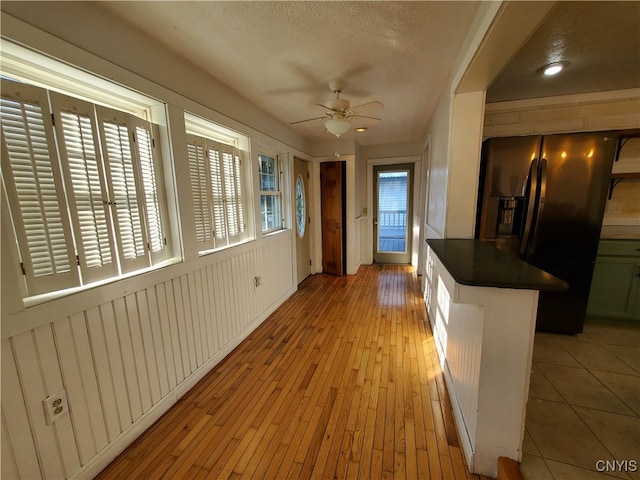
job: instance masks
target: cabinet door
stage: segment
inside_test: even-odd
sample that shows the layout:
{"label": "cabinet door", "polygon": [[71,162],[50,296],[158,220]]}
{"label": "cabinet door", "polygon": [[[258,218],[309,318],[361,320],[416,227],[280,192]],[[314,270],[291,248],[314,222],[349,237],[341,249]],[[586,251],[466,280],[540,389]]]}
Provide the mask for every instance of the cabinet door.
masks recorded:
{"label": "cabinet door", "polygon": [[640,306],[638,304],[638,265],[637,260],[621,257],[598,257],[596,261],[594,271],[587,310],[587,315],[621,318],[631,318],[635,315],[639,315]]}

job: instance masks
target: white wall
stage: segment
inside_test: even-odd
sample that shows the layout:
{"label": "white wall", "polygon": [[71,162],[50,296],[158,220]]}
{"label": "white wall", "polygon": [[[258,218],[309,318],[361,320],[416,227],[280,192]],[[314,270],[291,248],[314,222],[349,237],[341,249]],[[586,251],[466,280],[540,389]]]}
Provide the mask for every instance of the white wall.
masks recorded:
{"label": "white wall", "polygon": [[482,124],[484,111],[485,95],[484,90],[479,92],[460,93],[453,95],[452,124],[449,157],[448,180],[448,197],[446,211],[445,238],[473,238],[477,198],[477,191],[482,139]]}
{"label": "white wall", "polygon": [[430,171],[423,178],[429,182],[422,189],[428,197],[426,201],[428,206],[425,219],[425,238],[469,238],[473,236],[476,204],[477,174],[479,168],[484,106],[484,92],[496,76],[553,5],[553,2],[483,2],[452,70],[446,92],[442,96],[426,132],[423,148],[429,148]]}
{"label": "white wall", "polygon": [[450,131],[451,99],[449,95],[443,95],[439,101],[429,128],[430,168],[428,179],[427,193],[428,197],[425,223],[427,231],[425,233],[426,238],[444,238],[448,180],[448,156]]}
{"label": "white wall", "polygon": [[[2,207],[2,286],[1,290],[2,328],[2,478],[89,478],[95,475],[261,323],[276,308],[295,291],[295,237],[290,229],[212,254],[199,257],[193,236],[193,211],[185,158],[186,144],[180,128],[185,110],[249,135],[251,153],[263,147],[307,159],[304,141],[265,114],[197,69],[177,59],[120,24],[112,24],[95,13],[102,9],[89,3],[63,4],[42,2],[36,8],[12,4],[31,21],[51,30],[55,35],[3,14],[3,36],[166,102],[171,135],[164,150],[174,175],[169,182],[175,185],[175,225],[181,226],[181,244],[176,244],[178,260],[169,266],[25,308],[17,285],[17,258],[4,201]],[[70,413],[49,426],[45,421],[42,400],[62,389],[66,392]],[[262,276],[262,286],[254,287],[254,276]],[[140,49],[130,48],[126,41],[136,41]],[[259,199],[253,195],[253,205],[256,212]],[[292,199],[285,196],[288,210]]]}

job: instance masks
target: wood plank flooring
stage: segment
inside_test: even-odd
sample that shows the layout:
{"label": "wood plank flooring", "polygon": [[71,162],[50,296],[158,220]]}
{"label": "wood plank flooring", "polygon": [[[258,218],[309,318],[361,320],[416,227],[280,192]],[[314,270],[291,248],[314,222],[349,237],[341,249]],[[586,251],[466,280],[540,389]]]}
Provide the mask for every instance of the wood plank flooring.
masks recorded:
{"label": "wood plank flooring", "polygon": [[469,474],[457,438],[440,369],[417,278],[410,266],[362,266],[356,276],[338,277],[322,274],[308,277],[295,294],[99,475],[97,479],[214,479],[237,478],[272,479],[478,479],[476,475]]}

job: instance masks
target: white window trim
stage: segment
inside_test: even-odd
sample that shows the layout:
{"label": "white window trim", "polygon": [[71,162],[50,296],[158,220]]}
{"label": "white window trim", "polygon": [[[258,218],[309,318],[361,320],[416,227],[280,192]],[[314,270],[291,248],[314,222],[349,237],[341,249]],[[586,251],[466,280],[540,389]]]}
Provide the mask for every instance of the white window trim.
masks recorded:
{"label": "white window trim", "polygon": [[[65,264],[62,271],[57,267],[51,267],[54,271],[48,275],[36,275],[29,246],[30,242],[23,216],[13,209],[21,209],[18,191],[18,184],[15,179],[5,136],[2,131],[2,173],[9,202],[14,207],[9,209],[17,242],[15,250],[20,252],[20,264],[24,277],[24,287],[26,291],[39,293],[56,288],[66,288],[79,284],[78,272],[75,266],[75,253],[72,242],[68,241],[71,237],[71,225],[68,217],[60,214],[60,233],[63,237],[66,252],[59,251],[58,260],[51,258],[53,264],[61,262]],[[57,216],[58,211],[66,211],[67,207],[62,178],[59,168],[59,162],[55,145],[52,117],[46,92],[39,88],[28,85],[16,85],[3,82],[3,97],[17,102],[35,104],[41,108],[44,133],[45,148],[48,158],[48,168],[51,172],[54,192],[57,202],[57,212],[54,208],[53,216]],[[32,181],[30,186],[35,188],[35,193],[38,197],[42,197],[41,190],[44,182]],[[44,207],[41,207],[42,215],[38,220],[44,223],[48,223]],[[60,254],[65,257],[60,259]],[[32,159],[27,160],[30,164]]]}
{"label": "white window trim", "polygon": [[[285,229],[285,219],[284,212],[283,191],[284,179],[283,160],[281,155],[276,154],[264,151],[260,151],[257,156],[258,162],[258,183],[260,189],[260,156],[268,157],[274,160],[275,180],[275,190],[259,190],[260,206],[260,226],[262,235],[265,236],[278,232]],[[272,196],[278,198],[280,223],[277,227],[264,230],[262,223],[262,196]]]}
{"label": "white window trim", "polygon": [[[160,158],[154,140],[157,136],[157,126],[131,114],[103,108],[95,104],[30,85],[3,80],[3,86],[12,85],[19,91],[40,92],[38,101],[42,106],[45,127],[48,140],[47,149],[55,173],[62,167],[63,175],[56,191],[63,200],[58,202],[63,219],[70,213],[72,227],[64,236],[71,261],[71,282],[55,277],[48,284],[45,279],[35,279],[30,262],[30,253],[24,250],[25,238],[18,233],[22,228],[18,213],[12,215],[21,254],[17,261],[22,262],[26,283],[25,303],[39,302],[80,290],[120,279],[129,274],[135,275],[153,269],[160,268],[168,263],[175,263],[175,259],[168,260],[171,246],[167,242],[169,224],[166,198]],[[108,159],[100,156],[107,151],[104,141],[104,129],[100,118],[109,111],[128,125],[127,140],[132,141],[130,149],[137,158],[141,152],[137,150],[139,144],[128,136],[134,132],[148,134],[145,162],[153,161],[153,170],[147,165],[147,180],[155,178],[156,184],[151,196],[159,202],[154,207],[155,219],[160,221],[155,231],[161,230],[162,242],[156,241],[152,252],[147,229],[148,216],[142,220],[143,260],[130,262],[124,260],[122,249],[116,249],[120,242],[114,240],[122,238],[111,230],[118,221],[112,222],[117,216],[108,209],[114,207]],[[106,250],[111,254],[111,261],[104,265],[90,268],[87,262],[83,243],[76,240],[84,238],[79,229],[77,200],[74,196],[61,114],[63,110],[83,115],[86,127],[90,127],[96,165],[94,169],[95,184],[105,204],[97,210],[104,209],[103,216],[107,220],[103,226],[107,233]],[[144,180],[138,171],[135,184],[139,209],[142,215],[147,215]],[[19,203],[15,195],[11,167],[3,159],[3,175],[10,179],[7,193],[15,209]],[[11,98],[11,94],[3,87],[3,97]],[[7,156],[7,149],[3,142],[3,157]],[[79,276],[75,261],[79,264],[81,276]],[[52,117],[56,120],[54,126],[50,125]],[[67,191],[66,199],[61,192]],[[47,108],[49,104],[53,105],[52,109]],[[62,155],[58,159],[56,152]]]}
{"label": "white window trim", "polygon": [[154,121],[151,113],[164,103],[159,100],[117,84],[112,81],[67,64],[43,54],[17,44],[0,37],[0,63],[2,67],[2,73],[15,79],[42,88],[78,98],[93,103],[113,108],[127,112],[150,121]]}
{"label": "white window trim", "polygon": [[[237,148],[217,142],[213,140],[193,134],[187,134],[187,145],[193,204],[195,215],[195,232],[199,254],[203,255],[242,243],[249,239],[249,231],[247,223],[249,216],[249,207],[247,192],[248,181],[243,161],[243,152]],[[229,174],[229,166],[233,167]]]}

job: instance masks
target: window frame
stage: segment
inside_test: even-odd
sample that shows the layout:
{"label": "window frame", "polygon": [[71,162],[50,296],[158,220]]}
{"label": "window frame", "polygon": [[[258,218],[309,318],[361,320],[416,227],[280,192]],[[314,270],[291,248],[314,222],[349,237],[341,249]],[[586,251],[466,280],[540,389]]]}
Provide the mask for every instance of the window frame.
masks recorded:
{"label": "window frame", "polygon": [[[162,161],[156,141],[159,133],[158,126],[132,114],[19,81],[2,79],[2,98],[26,100],[35,98],[41,106],[49,156],[58,198],[58,213],[65,225],[64,240],[70,260],[69,278],[40,278],[34,272],[30,253],[27,247],[20,202],[15,190],[14,170],[9,161],[3,125],[2,140],[3,157],[2,175],[8,179],[6,183],[12,222],[25,284],[25,301],[35,296],[46,294],[48,298],[64,290],[82,288],[161,267],[172,254],[171,244],[168,240],[170,227]],[[125,258],[120,218],[116,209],[123,207],[116,201],[112,167],[118,162],[117,155],[110,158],[115,151],[109,151],[105,121],[123,128],[118,141],[129,157],[129,187],[135,191],[135,208],[125,210],[137,217],[140,227],[137,234],[142,253],[134,258]],[[103,237],[98,241],[107,261],[90,263],[88,258],[94,259],[101,256],[86,256],[91,242],[86,234],[92,229]],[[77,145],[67,144],[80,138],[88,148],[86,156],[78,154]],[[150,237],[151,209],[155,217],[154,233],[162,239],[154,238],[153,247]],[[80,121],[81,116],[82,130],[73,131],[69,122],[75,120]],[[91,176],[92,181],[81,186],[78,179]],[[136,134],[142,134],[146,143],[144,151]],[[91,217],[100,219],[100,227],[91,224]],[[80,211],[88,212],[81,221]],[[143,161],[146,171],[143,177]],[[91,187],[83,190],[89,183]],[[92,196],[87,197],[87,190]]]}
{"label": "window frame", "polygon": [[239,148],[191,133],[187,133],[187,151],[190,175],[190,180],[194,211],[195,236],[199,254],[205,254],[242,243],[250,237],[247,222],[249,208],[247,197],[248,178],[243,164],[244,154]]}
{"label": "window frame", "polygon": [[[258,162],[258,175],[260,206],[260,225],[262,234],[265,235],[285,229],[284,209],[282,194],[283,175],[282,164],[282,160],[279,155],[262,152],[257,154]],[[273,174],[262,172],[262,157],[273,160]],[[269,211],[278,213],[278,224],[269,228],[268,221]],[[264,175],[273,176],[273,188],[267,189],[263,189],[263,182],[262,180]],[[267,204],[268,200],[277,204],[277,209],[269,210],[262,207]],[[265,201],[263,205],[263,198]]]}
{"label": "window frame", "polygon": [[[79,273],[76,267],[76,255],[73,247],[70,218],[66,215],[60,215],[62,235],[66,249],[66,258],[69,269],[65,271],[59,271],[55,266],[55,259],[52,266],[53,273],[46,275],[36,275],[33,258],[29,245],[30,241],[24,216],[19,213],[21,209],[20,195],[5,135],[4,128],[0,128],[2,148],[2,156],[1,171],[8,199],[8,205],[16,241],[20,265],[23,275],[28,295],[38,294],[48,292],[55,288],[61,289],[74,287],[80,283]],[[58,212],[63,212],[68,210],[55,142],[55,137],[51,111],[46,90],[30,85],[2,80],[2,97],[21,103],[37,104],[42,112],[43,128],[56,199]],[[35,195],[41,198],[41,182],[34,182],[31,186],[36,188]],[[43,219],[43,223],[50,223]],[[30,161],[34,163],[33,157]]]}

